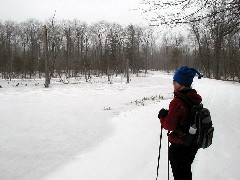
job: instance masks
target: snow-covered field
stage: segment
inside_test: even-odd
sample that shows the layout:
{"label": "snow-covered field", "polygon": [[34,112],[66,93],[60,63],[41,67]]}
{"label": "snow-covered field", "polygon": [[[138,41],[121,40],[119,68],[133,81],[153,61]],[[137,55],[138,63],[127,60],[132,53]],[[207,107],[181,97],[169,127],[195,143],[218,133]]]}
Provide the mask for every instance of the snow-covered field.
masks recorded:
{"label": "snow-covered field", "polygon": [[[92,78],[89,84],[80,79],[70,80],[68,85],[53,79],[50,89],[43,88],[43,80],[8,81],[0,80],[0,85],[4,88],[0,88],[0,127],[0,180],[7,180],[126,180],[148,180],[156,178],[156,172],[160,130],[160,126],[157,116],[158,112],[162,107],[167,108],[172,96],[172,76],[161,72],[152,72],[145,77],[131,77],[131,84],[125,84],[126,79],[113,78],[112,84],[107,84],[107,78]],[[193,86],[202,95],[204,105],[210,109],[215,129],[213,145],[209,149],[199,150],[193,165],[193,180],[238,180],[240,176],[239,168],[240,164],[240,143],[238,139],[240,135],[239,109],[240,105],[240,84],[207,79],[198,80],[196,77]],[[167,179],[167,141],[166,132],[164,131],[159,174],[159,180]],[[173,179],[171,174],[170,179]]]}

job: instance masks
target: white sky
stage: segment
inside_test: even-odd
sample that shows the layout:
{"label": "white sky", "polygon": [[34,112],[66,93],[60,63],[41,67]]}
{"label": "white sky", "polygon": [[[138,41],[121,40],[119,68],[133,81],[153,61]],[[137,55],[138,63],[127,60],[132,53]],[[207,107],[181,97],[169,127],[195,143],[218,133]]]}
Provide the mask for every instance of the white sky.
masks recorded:
{"label": "white sky", "polygon": [[0,0],[0,20],[4,21],[7,20],[13,20],[19,22],[25,21],[30,18],[35,18],[43,22],[53,16],[56,9],[56,19],[64,19],[68,20],[77,19],[90,23],[95,22],[101,20],[105,20],[109,22],[117,22],[121,24],[147,24],[146,20],[144,20],[140,13],[141,12],[130,10],[138,8],[138,3],[142,0]]}

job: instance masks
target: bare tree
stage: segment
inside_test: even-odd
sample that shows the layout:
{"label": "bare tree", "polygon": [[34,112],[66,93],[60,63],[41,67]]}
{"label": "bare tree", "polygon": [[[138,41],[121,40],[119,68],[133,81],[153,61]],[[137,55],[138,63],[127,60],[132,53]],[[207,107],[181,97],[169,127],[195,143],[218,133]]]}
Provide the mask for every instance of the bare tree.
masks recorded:
{"label": "bare tree", "polygon": [[76,53],[76,57],[74,59],[75,75],[76,78],[76,74],[82,69],[83,65],[84,41],[85,36],[86,38],[87,28],[88,28],[86,23],[78,21],[79,20],[74,20],[74,22],[75,28],[74,26],[75,35],[76,41],[75,39],[76,44],[76,48],[75,49]]}
{"label": "bare tree", "polygon": [[[231,26],[231,31],[239,30],[240,16],[240,0],[223,0],[225,1],[219,0],[180,0],[152,0],[154,1],[146,0],[142,0],[139,9],[144,13],[148,14],[150,21],[156,25],[173,25],[201,21],[212,17],[217,16],[223,12],[226,12],[226,19],[233,22],[239,25],[235,26]],[[214,6],[214,11],[213,9]]]}
{"label": "bare tree", "polygon": [[46,26],[46,24],[43,28],[44,35],[44,39],[45,55],[45,87],[48,88],[50,83],[49,72],[49,61],[48,57],[49,59],[48,52],[48,30]]}
{"label": "bare tree", "polygon": [[103,72],[107,72],[107,59],[108,59],[105,49],[106,51],[107,43],[107,37],[109,33],[109,23],[105,21],[101,21],[96,23],[91,26],[91,32],[98,38],[98,42],[97,46],[99,57],[98,61],[99,65],[99,70],[101,70]]}

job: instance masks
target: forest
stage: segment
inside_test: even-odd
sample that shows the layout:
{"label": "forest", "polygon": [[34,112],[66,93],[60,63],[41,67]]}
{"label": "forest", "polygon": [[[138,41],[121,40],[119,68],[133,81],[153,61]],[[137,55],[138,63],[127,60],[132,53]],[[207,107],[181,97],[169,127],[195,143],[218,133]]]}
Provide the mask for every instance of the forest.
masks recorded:
{"label": "forest", "polygon": [[[173,71],[184,65],[191,66],[197,68],[204,73],[205,77],[226,80],[240,81],[240,15],[239,0],[231,0],[230,2],[224,1],[215,5],[211,5],[206,14],[199,16],[197,11],[190,15],[186,15],[180,18],[176,18],[176,14],[169,14],[167,21],[159,16],[150,22],[157,22],[158,26],[151,24],[147,26],[131,24],[127,26],[116,23],[112,23],[105,21],[100,21],[92,24],[88,24],[78,19],[72,20],[57,20],[54,16],[43,22],[36,19],[29,19],[23,22],[5,21],[0,21],[0,76],[5,79],[22,78],[47,78],[49,83],[52,77],[61,77],[63,74],[69,77],[85,76],[86,80],[92,75],[117,75],[122,73],[127,74],[130,72],[136,74],[150,70],[156,70]],[[179,4],[156,4],[156,0],[153,5],[147,1],[143,1],[143,5],[147,3],[151,5],[144,9],[145,13],[150,12],[153,6],[158,11],[172,7],[180,6],[189,7],[181,1]],[[159,24],[163,26],[169,23],[186,27],[186,32],[170,33],[162,33]]]}

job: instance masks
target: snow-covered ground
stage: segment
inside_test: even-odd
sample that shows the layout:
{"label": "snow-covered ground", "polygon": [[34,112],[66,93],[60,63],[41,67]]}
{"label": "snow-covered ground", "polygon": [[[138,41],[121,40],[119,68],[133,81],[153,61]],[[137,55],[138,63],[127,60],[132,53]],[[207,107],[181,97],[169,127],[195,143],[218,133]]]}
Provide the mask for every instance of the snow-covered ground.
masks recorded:
{"label": "snow-covered ground", "polygon": [[[159,141],[160,125],[157,116],[158,112],[162,107],[167,108],[172,96],[172,76],[159,72],[152,72],[145,77],[131,77],[131,84],[125,84],[126,79],[113,78],[112,84],[107,84],[107,78],[93,78],[87,83],[80,79],[70,80],[68,85],[61,83],[56,80],[52,80],[51,87],[47,89],[43,88],[43,80],[29,80],[21,81],[13,80],[9,82],[0,79],[0,85],[4,88],[0,88],[0,116],[0,136],[0,180],[33,180],[37,179],[48,180],[146,180],[156,179],[156,173]],[[240,176],[239,168],[240,164],[240,143],[239,139],[240,133],[239,109],[240,105],[240,84],[207,79],[198,80],[196,77],[193,86],[202,95],[204,105],[210,109],[215,129],[213,145],[209,149],[199,150],[193,165],[193,180],[238,180]],[[164,131],[159,172],[159,179],[167,179],[167,141],[166,132]]]}

